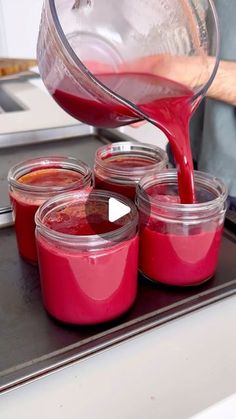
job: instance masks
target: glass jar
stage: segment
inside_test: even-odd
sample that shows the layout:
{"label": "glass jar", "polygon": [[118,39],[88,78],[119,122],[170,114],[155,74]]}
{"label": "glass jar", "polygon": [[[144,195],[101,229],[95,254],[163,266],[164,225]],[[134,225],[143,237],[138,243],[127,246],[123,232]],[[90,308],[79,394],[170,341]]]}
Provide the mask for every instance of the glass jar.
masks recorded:
{"label": "glass jar", "polygon": [[178,192],[177,170],[166,170],[168,171],[145,177],[140,181],[137,190],[137,204],[140,215],[140,254],[139,267],[143,274],[154,281],[177,286],[187,286],[196,285],[206,281],[214,275],[216,269],[226,207],[227,190],[223,183],[218,179],[211,175],[201,172],[194,172],[196,196],[197,203],[191,204],[180,204]]}
{"label": "glass jar", "polygon": [[[99,190],[89,193],[84,191],[67,193],[50,199],[39,208],[35,216],[36,226],[36,239],[43,299],[46,310],[54,317],[63,322],[82,325],[99,323],[111,320],[119,316],[130,308],[135,299],[137,290],[138,254],[138,215],[136,207],[130,200],[117,194]],[[113,222],[110,221],[110,198],[128,207],[128,214]]]}
{"label": "glass jar", "polygon": [[136,187],[140,179],[146,174],[166,168],[168,163],[168,158],[166,152],[157,146],[147,144],[128,142],[125,141],[103,146],[98,149],[95,156],[94,174],[95,180],[95,187],[101,189],[117,192],[133,200],[135,199]]}
{"label": "glass jar", "polygon": [[85,188],[91,188],[92,184],[92,173],[90,168],[84,163],[71,157],[50,156],[48,157],[41,157],[21,162],[10,169],[8,176],[9,191],[13,212],[17,242],[20,255],[29,262],[33,263],[37,263],[37,255],[35,243],[35,225],[34,218],[36,211],[40,205],[52,196],[59,194],[63,192]]}

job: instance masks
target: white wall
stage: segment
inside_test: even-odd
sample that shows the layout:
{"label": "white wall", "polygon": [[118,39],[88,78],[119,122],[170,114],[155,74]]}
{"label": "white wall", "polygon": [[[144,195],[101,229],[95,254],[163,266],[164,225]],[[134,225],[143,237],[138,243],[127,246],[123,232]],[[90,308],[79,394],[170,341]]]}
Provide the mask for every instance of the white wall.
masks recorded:
{"label": "white wall", "polygon": [[0,0],[0,56],[27,58],[36,58],[36,46],[40,19],[43,0]]}
{"label": "white wall", "polygon": [[[44,0],[0,0],[0,57],[2,56],[25,58],[36,58],[36,48],[38,32],[42,6]],[[161,147],[165,148],[166,143],[166,139],[163,133],[150,124],[147,124],[137,129],[138,128],[127,127],[121,128],[122,131],[140,141],[157,144]]]}
{"label": "white wall", "polygon": [[166,137],[161,130],[160,130],[153,125],[149,123],[147,123],[142,125],[137,128],[135,128],[131,126],[127,126],[120,128],[121,132],[125,133],[125,134],[134,138],[138,141],[142,141],[141,142],[153,144],[160,147],[161,148],[165,149],[166,147],[167,141]]}
{"label": "white wall", "polygon": [[7,46],[5,34],[5,24],[3,16],[2,0],[0,0],[0,56],[6,56],[7,54]]}

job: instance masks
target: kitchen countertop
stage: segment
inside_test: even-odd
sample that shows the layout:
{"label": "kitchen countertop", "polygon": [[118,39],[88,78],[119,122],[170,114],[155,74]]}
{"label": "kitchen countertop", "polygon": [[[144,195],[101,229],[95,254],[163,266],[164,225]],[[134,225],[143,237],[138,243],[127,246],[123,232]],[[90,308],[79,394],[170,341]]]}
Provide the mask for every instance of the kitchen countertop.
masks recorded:
{"label": "kitchen countertop", "polygon": [[5,82],[1,84],[2,89],[14,99],[23,109],[22,111],[12,112],[0,114],[0,134],[15,133],[13,132],[36,130],[44,128],[59,127],[69,125],[75,125],[79,122],[64,112],[56,103],[45,91],[43,88],[42,82],[40,80],[40,89],[37,85],[37,79],[32,79],[32,81],[13,81]]}
{"label": "kitchen countertop", "polygon": [[[50,375],[1,395],[0,402],[1,419],[56,418],[70,419],[77,418],[109,418],[117,419],[188,418],[211,406],[217,404],[213,408],[199,415],[199,419],[214,418],[236,418],[236,364],[235,360],[236,346],[236,295],[185,316],[94,356],[58,371]],[[11,83],[7,87],[30,109],[27,117],[19,115],[24,113],[0,114],[0,133],[34,129],[42,127],[73,125],[78,122],[64,113],[43,90],[32,84],[21,85],[21,91]],[[154,142],[162,147],[166,144],[165,137],[159,132],[158,137],[155,128],[147,125],[136,129],[125,127],[120,130],[140,140]]]}
{"label": "kitchen countertop", "polygon": [[[0,398],[1,419],[39,419],[44,418],[71,419],[80,418],[93,419],[97,418],[110,419],[144,419],[181,419],[188,418],[234,394],[236,396],[236,364],[235,360],[236,346],[236,295],[162,326],[85,360],[65,368],[39,380],[3,394]],[[236,406],[236,397],[214,407],[214,416],[209,416],[211,412],[206,412],[198,419],[217,418],[235,418]],[[222,415],[222,410],[228,411],[227,416]],[[222,416],[217,416],[218,410]]]}
{"label": "kitchen countertop", "polygon": [[[41,80],[33,77],[31,80],[27,81],[22,80],[6,82],[1,85],[5,92],[11,96],[23,109],[22,111],[13,112],[0,114],[0,134],[9,134],[21,131],[29,131],[49,128],[81,125],[81,123],[63,111],[49,95]],[[136,140],[155,144],[162,148],[165,148],[167,140],[164,134],[155,127],[150,124],[145,124],[136,129],[129,126],[123,127],[119,129],[122,132],[136,139]]]}

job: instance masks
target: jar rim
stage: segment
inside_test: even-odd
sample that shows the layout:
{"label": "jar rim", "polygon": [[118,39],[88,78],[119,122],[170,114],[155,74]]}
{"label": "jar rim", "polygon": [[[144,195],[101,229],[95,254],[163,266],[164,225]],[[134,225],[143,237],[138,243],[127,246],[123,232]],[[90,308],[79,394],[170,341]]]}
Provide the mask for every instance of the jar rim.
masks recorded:
{"label": "jar rim", "polygon": [[[108,243],[113,242],[117,244],[128,237],[134,228],[138,226],[138,212],[136,206],[129,198],[117,193],[103,190],[95,190],[89,191],[81,190],[76,192],[72,191],[68,192],[52,197],[39,207],[35,215],[35,219],[36,229],[40,229],[44,236],[60,242],[78,246],[79,245],[94,248],[103,247]],[[119,201],[130,208],[130,221],[121,226],[111,231],[105,233],[89,235],[79,235],[67,234],[51,229],[44,224],[44,218],[49,211],[59,208],[65,204],[72,204],[76,202],[86,203],[87,198],[96,200],[97,199],[101,200],[101,202],[113,198]]]}
{"label": "jar rim", "polygon": [[[92,172],[90,168],[87,164],[80,160],[73,157],[67,156],[59,156],[54,155],[50,156],[43,156],[32,159],[25,160],[20,162],[15,165],[9,170],[7,179],[9,184],[16,189],[22,191],[42,194],[59,193],[65,192],[79,187],[86,186],[92,181]],[[31,185],[24,183],[19,182],[18,179],[22,176],[34,170],[38,170],[50,168],[58,168],[64,169],[71,170],[78,172],[83,176],[72,184],[61,186],[45,186]]]}
{"label": "jar rim", "polygon": [[[113,175],[120,178],[125,178],[130,177],[130,181],[131,180],[139,181],[140,177],[144,175],[148,171],[149,172],[166,167],[168,163],[168,157],[166,151],[155,145],[144,143],[128,141],[122,141],[102,146],[97,149],[95,155],[95,171],[97,166],[107,173],[109,175]],[[111,167],[110,162],[107,161],[107,158],[113,156],[132,156],[132,153],[135,153],[135,157],[139,156],[148,159],[153,160],[153,162],[146,166],[134,167],[129,168],[122,166],[122,165],[118,168]]]}
{"label": "jar rim", "polygon": [[218,209],[222,207],[224,208],[228,193],[226,186],[220,179],[215,176],[205,172],[199,171],[194,171],[194,180],[195,184],[209,190],[215,194],[215,198],[214,199],[203,202],[191,204],[186,204],[162,201],[157,199],[159,198],[149,196],[145,191],[150,187],[156,185],[167,185],[170,183],[178,185],[178,173],[176,169],[167,169],[166,171],[158,172],[152,175],[145,175],[140,181],[137,187],[136,199],[138,207],[141,205],[151,206],[151,209],[165,211],[165,218],[173,218],[177,213],[190,218],[199,217],[207,218],[206,212],[210,214]]}

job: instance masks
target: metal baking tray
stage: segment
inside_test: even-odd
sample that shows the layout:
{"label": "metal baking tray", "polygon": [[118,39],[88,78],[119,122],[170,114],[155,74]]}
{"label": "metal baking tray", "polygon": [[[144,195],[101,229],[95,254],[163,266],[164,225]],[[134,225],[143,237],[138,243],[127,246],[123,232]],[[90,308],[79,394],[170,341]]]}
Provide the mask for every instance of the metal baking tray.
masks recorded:
{"label": "metal baking tray", "polygon": [[[223,238],[218,267],[215,277],[201,286],[183,289],[153,284],[141,276],[139,278],[139,290],[137,300],[128,313],[116,321],[95,327],[84,327],[68,326],[61,324],[50,317],[43,308],[41,296],[38,268],[30,265],[23,261],[18,254],[13,226],[0,228],[0,320],[1,324],[0,339],[0,391],[4,391],[32,380],[111,346],[199,308],[236,293],[236,236],[226,227]],[[95,149],[102,144],[111,141],[117,141],[122,138],[117,133],[108,131],[96,131],[84,133],[86,127],[82,127],[83,133],[78,137],[69,138],[64,141],[56,138],[38,142],[33,145],[7,146],[2,147],[0,157],[1,179],[4,183],[8,166],[26,157],[47,154],[70,154],[92,164]],[[9,205],[4,187],[1,192],[2,207]]]}

